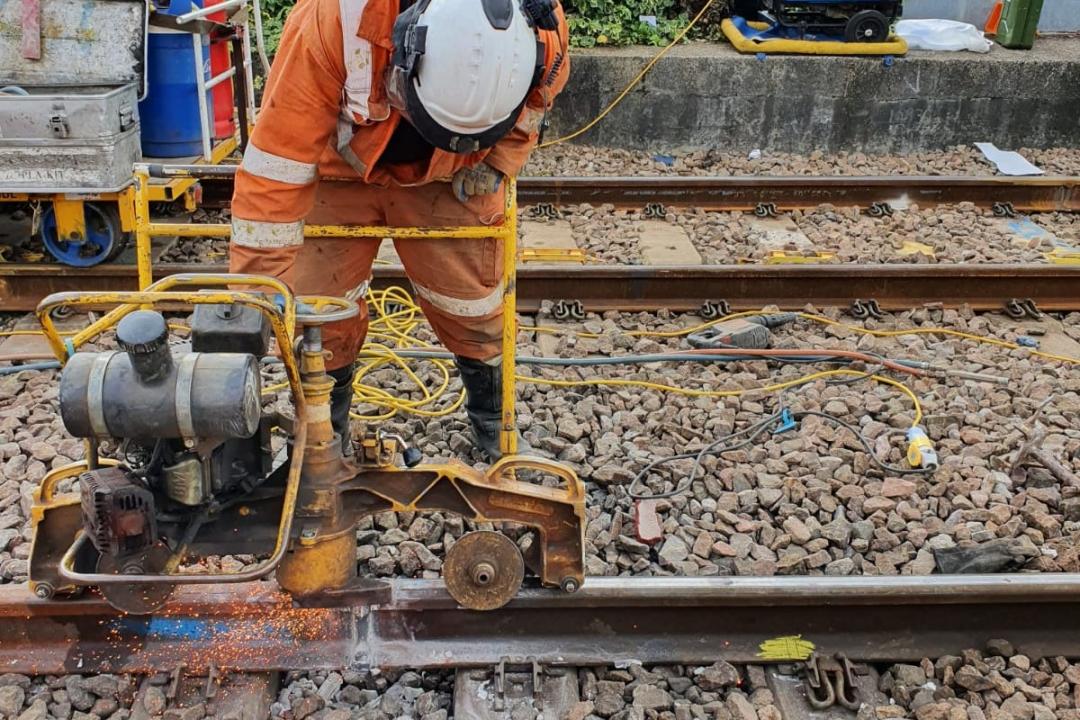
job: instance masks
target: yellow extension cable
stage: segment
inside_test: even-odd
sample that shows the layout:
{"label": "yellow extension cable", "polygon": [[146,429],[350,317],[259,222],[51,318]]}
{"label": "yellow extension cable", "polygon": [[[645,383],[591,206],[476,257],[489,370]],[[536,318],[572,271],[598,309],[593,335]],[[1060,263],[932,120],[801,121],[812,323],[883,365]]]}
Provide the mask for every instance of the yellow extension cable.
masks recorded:
{"label": "yellow extension cable", "polygon": [[[351,413],[352,418],[369,421],[387,420],[402,412],[425,417],[440,417],[453,413],[464,403],[464,388],[451,403],[439,405],[450,384],[453,361],[440,359],[413,360],[402,357],[397,351],[407,349],[432,349],[437,347],[416,337],[415,333],[424,321],[422,311],[405,289],[395,286],[384,290],[371,290],[367,298],[370,317],[368,340],[358,357],[359,365],[353,383],[355,403],[373,405],[381,410],[372,414]],[[818,372],[757,388],[726,390],[700,390],[641,380],[619,379],[559,380],[518,374],[517,381],[559,387],[637,387],[692,397],[736,397],[755,392],[771,393],[823,379],[840,376],[864,378],[896,388],[908,397],[914,408],[913,427],[920,424],[924,412],[918,397],[902,382],[880,375],[849,369],[837,369]],[[936,334],[1009,349],[1021,349],[1016,343],[940,327],[893,330],[873,330],[845,323],[816,314],[800,312],[797,317],[828,326],[841,327],[859,334],[881,337]],[[374,371],[385,366],[395,366],[403,372],[422,394],[418,400],[402,398],[365,383],[364,379]],[[619,333],[631,337],[672,338],[686,336],[731,319],[768,314],[763,311],[745,311],[679,330],[667,331],[639,330]],[[529,330],[538,333],[571,335],[584,338],[599,338],[602,334],[564,328],[531,326]],[[414,368],[415,363],[429,363],[438,371],[434,387],[429,386]],[[1079,358],[1026,349],[1033,355],[1048,360],[1080,365]],[[39,335],[39,330],[0,330],[0,336]],[[264,395],[269,395],[287,387],[287,383],[277,383],[264,388]],[[170,329],[188,331],[188,326],[169,324]],[[70,335],[78,331],[63,331],[61,335]]]}
{"label": "yellow extension cable", "polygon": [[922,406],[916,395],[909,388],[899,381],[879,375],[848,369],[815,372],[789,381],[775,383],[758,388],[727,390],[698,390],[638,380],[616,379],[607,379],[574,381],[545,379],[527,376],[516,376],[519,381],[563,387],[574,387],[600,385],[607,386],[626,386],[639,387],[694,397],[736,397],[755,392],[773,393],[818,380],[839,376],[845,376],[869,379],[898,388],[911,400],[914,410],[913,427],[920,425],[923,415]]}
{"label": "yellow extension cable", "polygon": [[[465,401],[463,388],[451,404],[440,407],[434,407],[448,388],[451,376],[452,361],[435,359],[419,361],[432,363],[439,372],[435,388],[429,387],[409,365],[418,361],[401,357],[396,351],[411,348],[434,348],[431,344],[418,339],[413,334],[423,321],[420,309],[406,291],[398,286],[383,291],[371,290],[368,296],[370,323],[367,342],[358,357],[360,364],[354,377],[354,402],[379,407],[381,412],[370,414],[351,413],[352,418],[369,421],[385,420],[401,412],[427,417],[441,417],[455,412]],[[811,373],[792,380],[773,383],[761,388],[725,390],[701,390],[639,380],[617,379],[557,380],[524,375],[517,375],[517,381],[560,387],[637,387],[693,397],[736,397],[755,392],[771,393],[823,379],[841,376],[869,379],[896,388],[906,395],[912,403],[914,412],[913,427],[921,423],[923,412],[919,399],[909,388],[899,381],[879,375],[850,369],[837,369]],[[401,369],[421,393],[419,400],[405,399],[364,383],[364,378],[376,369],[392,364]],[[684,335],[698,327],[672,333],[641,331],[637,335],[668,336]],[[267,394],[284,388],[285,383],[266,388]]]}
{"label": "yellow extension cable", "polygon": [[[1001,347],[1012,350],[1019,349],[1026,349],[1033,355],[1044,359],[1072,364],[1080,364],[1080,358],[1053,354],[1027,348],[1012,342],[940,327],[903,329],[899,330],[873,330],[841,322],[824,316],[811,313],[799,312],[795,314],[800,318],[826,325],[840,327],[859,334],[880,337],[898,337],[908,335],[928,335],[935,334],[955,337],[977,343]],[[692,334],[729,320],[746,317],[766,315],[771,313],[764,311],[754,310],[735,313],[688,328],[672,331],[627,331],[619,333],[629,337],[656,337],[669,338],[680,337]],[[600,338],[602,334],[552,327],[530,327],[534,332],[550,334],[566,334],[592,339]]]}

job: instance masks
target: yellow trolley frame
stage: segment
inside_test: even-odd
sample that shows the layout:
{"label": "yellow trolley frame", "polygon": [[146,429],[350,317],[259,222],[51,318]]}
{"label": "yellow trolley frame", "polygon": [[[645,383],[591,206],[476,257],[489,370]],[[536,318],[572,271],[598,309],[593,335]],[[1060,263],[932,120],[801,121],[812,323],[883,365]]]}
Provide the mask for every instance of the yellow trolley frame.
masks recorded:
{"label": "yellow trolley frame", "polygon": [[[38,192],[32,191],[0,192],[0,203],[48,202],[54,206],[58,238],[86,237],[84,204],[91,202],[115,203],[118,209],[121,233],[132,233],[136,231],[135,207],[137,190],[133,181],[121,189],[101,192]],[[183,199],[186,210],[193,211],[197,205],[193,192],[197,180],[193,178],[172,178],[168,182],[149,184],[146,191],[147,202],[170,202]],[[210,164],[217,165],[221,163],[236,151],[240,141],[235,135],[217,143],[212,150]]]}

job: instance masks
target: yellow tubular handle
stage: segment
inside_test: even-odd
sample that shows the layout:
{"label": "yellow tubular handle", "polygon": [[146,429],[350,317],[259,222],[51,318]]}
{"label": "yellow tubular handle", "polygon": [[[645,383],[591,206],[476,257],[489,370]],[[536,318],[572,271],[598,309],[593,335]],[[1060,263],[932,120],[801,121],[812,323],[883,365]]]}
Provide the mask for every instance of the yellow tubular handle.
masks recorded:
{"label": "yellow tubular handle", "polygon": [[[226,287],[230,286],[267,287],[279,294],[283,299],[284,312],[282,317],[290,344],[295,334],[295,322],[296,312],[295,301],[289,288],[279,280],[267,276],[238,274],[177,274],[163,278],[144,290],[148,293],[164,292],[179,287]],[[140,307],[123,298],[130,293],[92,293],[96,300],[92,303],[80,304],[120,304],[95,322],[75,334],[69,338],[71,348],[75,350],[115,325],[124,317]],[[62,305],[73,305],[71,297],[83,297],[87,293],[62,293],[48,296],[38,305],[37,314],[51,348],[61,363],[67,360],[68,352],[50,316],[52,310]],[[58,302],[52,301],[62,296],[66,298]],[[247,293],[246,297],[257,297]]]}
{"label": "yellow tubular handle", "polygon": [[584,485],[574,472],[567,467],[555,461],[544,458],[523,456],[505,456],[490,467],[487,472],[488,477],[501,483],[515,483],[520,486],[542,489],[547,494],[556,489],[531,483],[525,483],[517,481],[515,471],[519,469],[530,469],[557,477],[564,482],[566,499],[570,502],[582,501],[585,496]]}
{"label": "yellow tubular handle", "polygon": [[[282,350],[281,354],[299,415],[303,401],[299,370],[294,355],[286,350],[292,347],[292,335],[286,326],[284,314],[276,306],[261,296],[248,293],[228,291],[208,292],[141,291],[135,292],[56,293],[45,298],[39,305],[36,312],[47,339],[58,359],[63,363],[68,357],[67,349],[52,320],[51,313],[54,309],[65,306],[76,307],[106,304],[122,304],[120,318],[142,306],[160,309],[164,306],[209,304],[238,304],[256,308],[269,318],[275,339]],[[114,313],[110,313],[83,331],[92,337],[115,324]],[[292,301],[291,295],[285,295],[286,308]],[[267,279],[258,277],[260,283]]]}
{"label": "yellow tubular handle", "polygon": [[515,417],[516,387],[516,349],[517,329],[516,306],[517,224],[516,180],[508,177],[506,184],[504,218],[499,234],[503,241],[503,281],[504,285],[501,360],[502,386],[502,420],[499,439],[500,449],[505,456],[517,453],[517,437]]}

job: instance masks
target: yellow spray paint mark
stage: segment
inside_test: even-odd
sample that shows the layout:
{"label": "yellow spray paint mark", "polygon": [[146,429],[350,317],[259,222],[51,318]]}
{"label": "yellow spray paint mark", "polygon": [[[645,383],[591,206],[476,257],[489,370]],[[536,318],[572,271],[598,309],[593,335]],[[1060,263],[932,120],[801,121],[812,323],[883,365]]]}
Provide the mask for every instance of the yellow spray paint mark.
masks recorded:
{"label": "yellow spray paint mark", "polygon": [[1062,248],[1057,248],[1044,254],[1047,260],[1052,264],[1065,265],[1080,265],[1080,251]]}
{"label": "yellow spray paint mark", "polygon": [[935,255],[933,248],[926,244],[920,242],[907,240],[903,242],[902,246],[899,251],[900,256],[908,256],[916,254],[921,254],[933,258]]}
{"label": "yellow spray paint mark", "polygon": [[759,646],[758,657],[770,661],[802,661],[808,659],[813,653],[815,649],[814,643],[808,640],[804,640],[800,634],[791,636],[783,636],[764,641]]}
{"label": "yellow spray paint mark", "polygon": [[768,265],[781,264],[813,264],[825,262],[832,260],[836,258],[836,253],[828,251],[784,251],[774,250],[768,252],[764,260],[764,264]]}

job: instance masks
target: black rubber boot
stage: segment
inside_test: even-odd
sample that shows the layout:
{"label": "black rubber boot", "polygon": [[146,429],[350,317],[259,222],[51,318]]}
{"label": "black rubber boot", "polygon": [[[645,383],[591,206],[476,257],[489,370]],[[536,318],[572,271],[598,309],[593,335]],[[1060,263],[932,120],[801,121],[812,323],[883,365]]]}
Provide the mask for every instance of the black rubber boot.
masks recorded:
{"label": "black rubber boot", "polygon": [[346,456],[352,456],[353,448],[350,429],[350,420],[349,415],[353,398],[352,384],[355,371],[355,365],[351,364],[346,367],[326,372],[334,381],[334,386],[331,392],[330,400],[331,404],[331,422],[334,430],[341,440],[342,453]]}
{"label": "black rubber boot", "polygon": [[[471,424],[475,444],[492,463],[502,457],[499,440],[502,408],[502,367],[490,365],[485,362],[456,355],[455,360],[466,391],[465,408]],[[531,449],[519,433],[518,438],[518,453],[528,453]]]}

